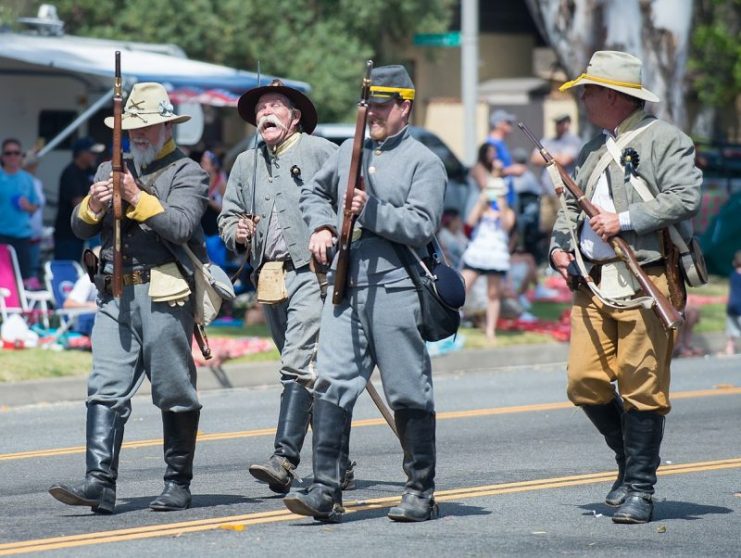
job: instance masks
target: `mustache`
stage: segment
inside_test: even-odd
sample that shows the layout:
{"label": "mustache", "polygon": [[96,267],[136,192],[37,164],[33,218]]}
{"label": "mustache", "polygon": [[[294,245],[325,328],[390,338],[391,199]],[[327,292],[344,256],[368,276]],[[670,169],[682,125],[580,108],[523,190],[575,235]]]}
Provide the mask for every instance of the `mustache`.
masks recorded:
{"label": "mustache", "polygon": [[287,128],[284,123],[280,121],[276,115],[271,114],[261,117],[257,123],[258,132],[262,133],[268,124],[272,124],[282,130],[287,132]]}

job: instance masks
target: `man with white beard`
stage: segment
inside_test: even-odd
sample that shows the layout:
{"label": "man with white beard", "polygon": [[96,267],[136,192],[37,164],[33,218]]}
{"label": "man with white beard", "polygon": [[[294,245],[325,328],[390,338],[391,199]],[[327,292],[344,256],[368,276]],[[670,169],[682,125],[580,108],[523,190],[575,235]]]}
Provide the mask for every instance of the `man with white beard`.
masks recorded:
{"label": "man with white beard", "polygon": [[[315,379],[314,366],[322,305],[319,276],[310,268],[311,256],[308,249],[310,235],[299,208],[301,191],[337,147],[327,140],[310,135],[317,123],[317,113],[309,98],[299,91],[274,80],[272,84],[250,90],[239,99],[238,110],[242,118],[256,127],[262,140],[257,147],[240,154],[232,168],[218,223],[221,235],[230,250],[247,251],[257,279],[258,300],[261,301],[273,339],[281,354],[280,379],[283,387],[273,453],[266,463],[250,465],[249,472],[257,479],[267,483],[270,490],[282,494],[289,492],[309,424],[312,407],[312,390]],[[353,474],[348,454],[350,424],[348,420],[344,427],[342,463],[344,489],[352,486]]]}
{"label": "man with white beard", "polygon": [[[149,506],[156,511],[186,510],[191,504],[190,485],[200,407],[196,390],[196,370],[191,351],[193,328],[193,266],[183,248],[186,243],[202,261],[206,261],[205,246],[200,221],[207,204],[208,177],[199,164],[185,156],[175,145],[172,127],[191,118],[175,114],[164,87],[157,83],[139,83],[133,87],[122,116],[122,129],[128,131],[132,159],[122,179],[123,220],[122,225],[123,287],[121,297],[113,298],[111,288],[114,219],[111,209],[113,182],[110,161],[100,165],[89,193],[72,212],[71,225],[76,236],[85,239],[101,234],[101,258],[93,274],[99,292],[98,309],[92,333],[93,369],[88,381],[86,477],[78,484],[56,484],[49,489],[51,496],[68,505],[88,506],[96,513],[114,513],[117,472],[124,427],[131,413],[131,400],[146,375],[151,381],[153,403],[162,410],[165,469],[165,489]],[[114,120],[108,117],[104,123],[112,129]]]}

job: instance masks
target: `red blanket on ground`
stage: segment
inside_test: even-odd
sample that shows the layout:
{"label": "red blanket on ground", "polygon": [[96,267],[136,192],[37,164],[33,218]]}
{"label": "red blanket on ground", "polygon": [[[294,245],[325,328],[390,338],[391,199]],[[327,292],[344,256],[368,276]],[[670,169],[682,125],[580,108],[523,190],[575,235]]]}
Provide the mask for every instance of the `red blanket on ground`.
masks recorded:
{"label": "red blanket on ground", "polygon": [[197,344],[193,340],[192,351],[193,357],[197,366],[219,366],[225,361],[249,354],[253,354],[268,351],[274,348],[274,344],[270,339],[257,337],[229,338],[223,337],[209,337],[209,344],[214,358],[207,360],[204,359]]}

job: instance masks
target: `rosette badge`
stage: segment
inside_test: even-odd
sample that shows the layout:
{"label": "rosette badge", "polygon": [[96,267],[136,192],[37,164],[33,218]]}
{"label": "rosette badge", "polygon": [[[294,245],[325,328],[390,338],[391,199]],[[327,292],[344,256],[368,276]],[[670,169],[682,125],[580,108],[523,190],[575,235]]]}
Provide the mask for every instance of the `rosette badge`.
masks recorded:
{"label": "rosette badge", "polygon": [[638,166],[640,161],[639,156],[635,149],[628,147],[623,150],[620,161],[625,168],[628,173],[633,173]]}

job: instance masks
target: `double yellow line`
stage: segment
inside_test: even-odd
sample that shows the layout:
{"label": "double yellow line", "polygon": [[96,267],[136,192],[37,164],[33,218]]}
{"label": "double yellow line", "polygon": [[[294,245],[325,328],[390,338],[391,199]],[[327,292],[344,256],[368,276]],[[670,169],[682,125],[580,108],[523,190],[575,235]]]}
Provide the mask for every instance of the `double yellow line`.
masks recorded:
{"label": "double yellow line", "polygon": [[[56,537],[0,544],[0,556],[7,556],[44,551],[171,536],[222,529],[240,531],[249,526],[298,520],[305,521],[309,519],[284,510],[218,517],[201,520],[146,526],[60,537]],[[530,491],[542,490],[614,481],[615,471],[577,475],[445,490],[436,492],[436,500],[441,501],[457,501],[473,498]],[[741,457],[730,459],[668,465],[663,466],[658,470],[659,475],[685,474],[726,469],[741,468]],[[346,504],[346,514],[386,508],[394,505],[400,500],[395,496],[359,501],[352,501]]]}
{"label": "double yellow line", "polygon": [[[460,411],[441,412],[437,413],[437,420],[451,420],[530,412],[539,412],[557,410],[574,409],[573,403],[568,402],[536,404]],[[5,461],[76,454],[85,453],[85,446],[74,446],[63,448],[37,450],[0,454],[0,462]],[[215,433],[198,433],[198,443],[266,436],[275,436],[275,427],[243,431]],[[741,388],[728,385],[719,385],[712,389],[675,392],[670,396],[674,400],[709,397],[727,395],[741,395]],[[156,447],[162,445],[162,439],[149,439],[123,443],[123,448],[135,448]],[[385,421],[381,418],[353,420],[352,428],[386,425]]]}

